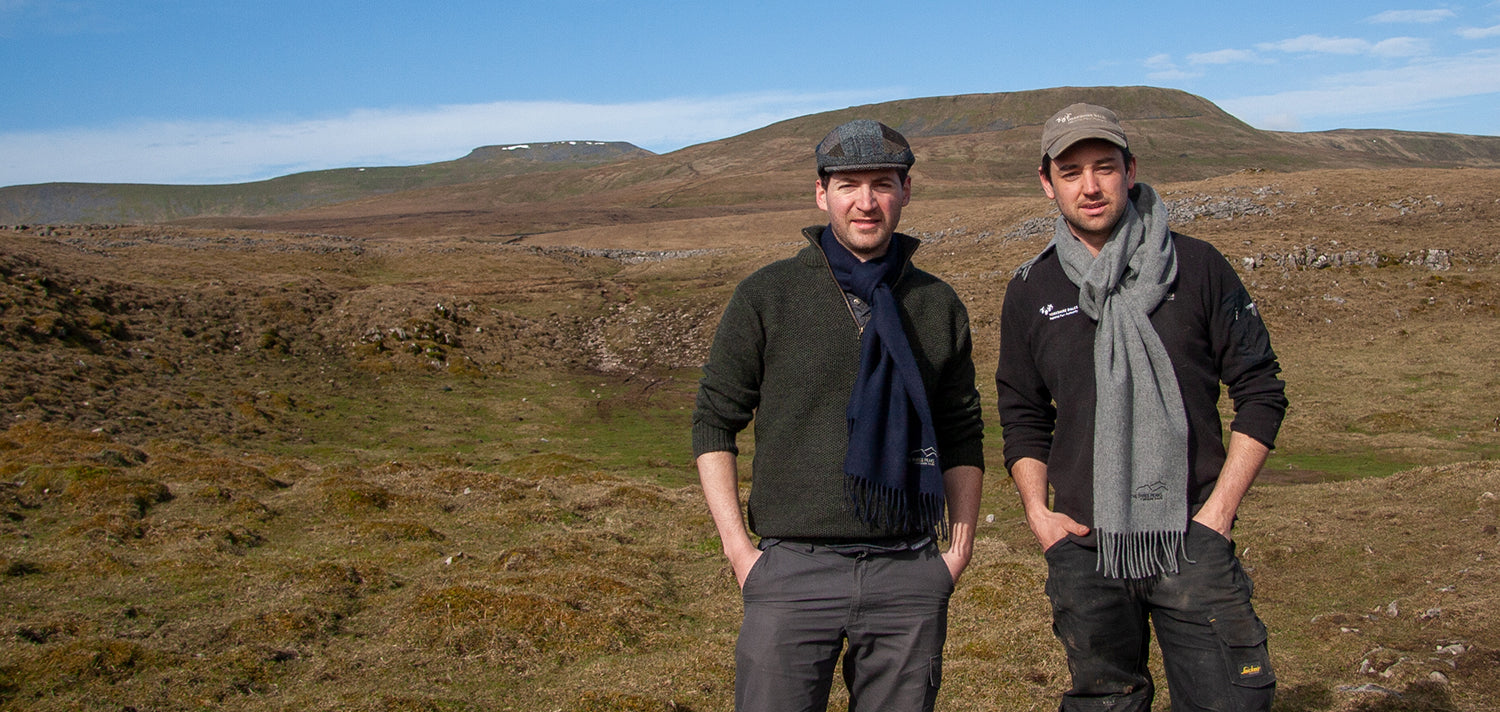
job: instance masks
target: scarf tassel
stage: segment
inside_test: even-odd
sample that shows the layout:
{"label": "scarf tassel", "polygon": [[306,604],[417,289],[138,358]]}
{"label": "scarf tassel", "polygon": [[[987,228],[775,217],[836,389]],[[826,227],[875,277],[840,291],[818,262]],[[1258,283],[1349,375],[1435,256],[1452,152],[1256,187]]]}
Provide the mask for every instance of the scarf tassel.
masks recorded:
{"label": "scarf tassel", "polygon": [[855,515],[875,528],[895,532],[934,532],[939,540],[946,540],[951,536],[946,514],[945,498],[941,495],[925,493],[916,493],[916,507],[909,507],[910,492],[883,486],[861,478],[845,476],[846,497]]}
{"label": "scarf tassel", "polygon": [[1178,573],[1179,554],[1185,559],[1184,533],[1180,531],[1152,531],[1128,533],[1104,531],[1097,531],[1097,542],[1099,549],[1097,570],[1108,578],[1143,579],[1165,573]]}

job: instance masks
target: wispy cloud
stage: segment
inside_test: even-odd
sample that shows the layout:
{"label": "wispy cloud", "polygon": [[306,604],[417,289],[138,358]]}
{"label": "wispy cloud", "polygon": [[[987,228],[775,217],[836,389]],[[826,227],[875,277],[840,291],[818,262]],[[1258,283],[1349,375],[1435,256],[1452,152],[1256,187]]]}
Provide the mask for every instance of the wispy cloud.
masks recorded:
{"label": "wispy cloud", "polygon": [[1315,88],[1216,101],[1221,107],[1255,126],[1280,130],[1299,130],[1308,120],[1326,117],[1350,117],[1387,114],[1398,109],[1402,111],[1434,106],[1447,101],[1500,92],[1500,52],[1489,51],[1462,56],[1414,61],[1405,67],[1333,75],[1323,78]]}
{"label": "wispy cloud", "polygon": [[1473,40],[1500,36],[1500,24],[1486,28],[1480,28],[1466,27],[1458,30],[1457,34],[1463,38]]}
{"label": "wispy cloud", "polygon": [[1263,50],[1299,54],[1368,55],[1390,57],[1408,57],[1419,56],[1429,51],[1429,43],[1425,39],[1406,37],[1392,38],[1373,43],[1363,39],[1331,37],[1309,34],[1277,42],[1256,44],[1257,48]]}
{"label": "wispy cloud", "polygon": [[1169,54],[1158,54],[1147,58],[1142,62],[1147,70],[1147,77],[1150,81],[1162,83],[1172,83],[1184,81],[1202,76],[1202,72],[1191,72],[1180,69]]}
{"label": "wispy cloud", "polygon": [[867,91],[814,94],[754,94],[614,104],[547,102],[509,102],[447,106],[418,110],[360,110],[337,116],[284,123],[224,121],[148,122],[103,129],[78,129],[0,134],[0,185],[65,181],[211,183],[253,180],[291,172],[360,165],[401,165],[453,159],[480,145],[561,140],[622,140],[659,152],[749,131],[785,119],[890,97],[889,89],[879,94]]}
{"label": "wispy cloud", "polygon": [[1397,24],[1427,24],[1439,22],[1456,17],[1453,11],[1446,9],[1433,9],[1431,10],[1391,10],[1382,12],[1367,19],[1370,23]]}
{"label": "wispy cloud", "polygon": [[1209,52],[1188,54],[1186,58],[1191,65],[1215,65],[1244,63],[1258,61],[1260,57],[1254,52],[1249,50],[1235,49],[1226,49]]}

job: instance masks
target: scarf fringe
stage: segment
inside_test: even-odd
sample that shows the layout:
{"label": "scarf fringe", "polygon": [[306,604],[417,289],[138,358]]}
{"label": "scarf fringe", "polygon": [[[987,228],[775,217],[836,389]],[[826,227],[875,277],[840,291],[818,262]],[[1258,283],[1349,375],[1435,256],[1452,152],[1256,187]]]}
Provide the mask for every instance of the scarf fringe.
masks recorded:
{"label": "scarf fringe", "polygon": [[1166,573],[1178,573],[1179,554],[1185,559],[1184,531],[1152,531],[1128,533],[1103,531],[1097,531],[1098,555],[1096,569],[1107,578],[1144,579]]}
{"label": "scarf fringe", "polygon": [[950,527],[946,515],[946,505],[944,496],[919,493],[915,495],[915,506],[911,506],[911,493],[877,484],[861,478],[846,475],[844,479],[846,499],[856,517],[875,528],[898,533],[933,532],[938,539],[947,541],[950,537]]}

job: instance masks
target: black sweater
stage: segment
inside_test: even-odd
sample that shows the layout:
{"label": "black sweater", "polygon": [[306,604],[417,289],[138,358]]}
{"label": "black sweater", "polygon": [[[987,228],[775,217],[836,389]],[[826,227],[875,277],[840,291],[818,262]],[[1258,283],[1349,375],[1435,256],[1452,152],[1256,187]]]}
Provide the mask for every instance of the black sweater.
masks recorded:
{"label": "black sweater", "polygon": [[[1007,287],[1002,314],[1000,356],[996,376],[1006,467],[1025,456],[1045,462],[1054,495],[1053,509],[1093,527],[1093,444],[1095,409],[1094,322],[1078,308],[1078,287],[1068,280],[1054,250],[1032,266],[1026,277],[1016,276]],[[1230,265],[1218,251],[1206,242],[1174,233],[1178,270],[1174,285],[1150,318],[1173,363],[1189,423],[1189,510],[1195,513],[1211,493],[1226,457],[1218,404],[1222,380],[1236,412],[1230,427],[1272,448],[1286,409],[1284,384],[1276,375],[1281,371],[1258,310]]]}

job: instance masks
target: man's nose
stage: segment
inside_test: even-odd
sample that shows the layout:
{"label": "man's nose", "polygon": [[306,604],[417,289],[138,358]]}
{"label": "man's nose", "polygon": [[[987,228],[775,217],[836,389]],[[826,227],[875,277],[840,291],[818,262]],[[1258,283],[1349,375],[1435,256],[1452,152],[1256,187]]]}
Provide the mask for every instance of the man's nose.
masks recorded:
{"label": "man's nose", "polygon": [[1100,189],[1100,183],[1093,171],[1085,170],[1082,175],[1081,182],[1081,189],[1086,194],[1092,195],[1098,193]]}
{"label": "man's nose", "polygon": [[876,206],[875,193],[871,188],[866,187],[859,190],[856,197],[856,207],[862,211],[870,211],[874,210]]}

